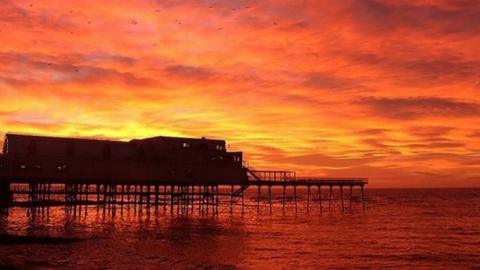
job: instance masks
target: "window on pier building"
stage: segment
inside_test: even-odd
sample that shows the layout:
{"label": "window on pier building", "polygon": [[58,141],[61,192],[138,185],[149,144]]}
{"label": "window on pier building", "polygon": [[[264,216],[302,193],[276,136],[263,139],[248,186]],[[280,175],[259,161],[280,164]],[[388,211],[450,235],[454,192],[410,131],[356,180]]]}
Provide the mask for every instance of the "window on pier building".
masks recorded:
{"label": "window on pier building", "polygon": [[63,172],[67,170],[68,168],[67,164],[61,163],[63,164],[57,164],[57,171],[61,171]]}
{"label": "window on pier building", "polygon": [[224,157],[220,155],[215,155],[217,156],[212,156],[211,159],[213,161],[220,161],[224,160]]}
{"label": "window on pier building", "polygon": [[190,148],[191,145],[189,143],[185,142],[183,143],[182,144],[182,148]]}
{"label": "window on pier building", "polygon": [[31,164],[33,163],[20,163],[16,165],[15,164],[16,169],[22,171],[41,171],[42,169],[42,168],[41,164],[37,163]]}
{"label": "window on pier building", "polygon": [[216,145],[216,150],[219,150],[220,151],[224,149],[225,148],[221,145],[216,144],[218,145]]}
{"label": "window on pier building", "polygon": [[34,171],[41,171],[42,169],[42,165],[38,163],[34,163],[36,164],[33,164],[32,169]]}

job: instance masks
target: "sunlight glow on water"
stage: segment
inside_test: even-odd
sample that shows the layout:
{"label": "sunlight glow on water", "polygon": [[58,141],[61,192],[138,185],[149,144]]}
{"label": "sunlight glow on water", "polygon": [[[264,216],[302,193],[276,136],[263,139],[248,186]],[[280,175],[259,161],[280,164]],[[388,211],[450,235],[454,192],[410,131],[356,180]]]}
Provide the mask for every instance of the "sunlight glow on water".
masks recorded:
{"label": "sunlight glow on water", "polygon": [[358,207],[344,214],[338,211],[321,215],[314,204],[307,214],[305,205],[301,205],[297,216],[289,203],[285,216],[279,201],[274,201],[273,214],[270,215],[266,201],[262,201],[261,212],[257,213],[254,195],[250,194],[246,211],[243,216],[238,205],[232,215],[228,205],[221,208],[219,215],[200,215],[196,212],[188,215],[171,214],[160,207],[157,214],[153,206],[149,211],[129,206],[106,209],[90,206],[68,211],[63,206],[34,211],[23,208],[14,208],[0,218],[0,231],[21,235],[41,235],[85,239],[79,242],[55,245],[35,244],[8,245],[0,244],[0,265],[13,265],[19,268],[36,268],[105,269],[115,268],[130,269],[290,269],[350,269],[354,268],[379,269],[475,269],[480,267],[480,190],[433,190],[368,190],[367,212],[363,213]]}

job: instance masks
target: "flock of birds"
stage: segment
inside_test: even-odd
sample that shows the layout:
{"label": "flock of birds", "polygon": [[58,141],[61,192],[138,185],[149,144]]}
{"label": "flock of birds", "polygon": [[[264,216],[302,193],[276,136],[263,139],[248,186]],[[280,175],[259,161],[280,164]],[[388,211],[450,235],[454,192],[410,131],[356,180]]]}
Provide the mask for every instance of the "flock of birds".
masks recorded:
{"label": "flock of birds", "polygon": [[[130,24],[135,25],[139,24],[137,23],[139,22],[135,19],[131,19],[130,22]],[[177,19],[175,22],[176,24],[181,25],[182,23],[181,21]],[[209,9],[211,9],[215,8],[215,6],[210,4]],[[249,9],[252,7],[248,6],[244,6],[244,9]],[[89,25],[92,24],[92,21],[87,21],[88,26]],[[235,11],[238,9],[234,8],[231,8],[231,11]],[[156,9],[155,12],[159,12],[161,11],[160,9]],[[216,29],[221,30],[223,29],[223,27],[219,27]],[[276,25],[277,25],[277,22],[274,22],[271,24]],[[75,11],[71,10],[68,12],[72,13]],[[30,7],[33,7],[33,4],[29,4]],[[73,32],[69,32],[72,34],[73,34]]]}
{"label": "flock of birds", "polygon": [[[137,19],[131,19],[130,22],[130,24],[135,25],[139,24],[138,23]],[[175,22],[176,24],[181,25],[182,23],[180,20],[176,19]],[[210,9],[214,9],[215,7],[214,5],[210,5],[209,8]],[[248,6],[244,6],[244,9],[249,9],[252,7]],[[87,24],[90,25],[92,24],[92,21],[87,21]],[[231,8],[231,11],[235,11],[238,9],[234,8]],[[74,13],[74,10],[70,10],[69,12],[70,14]],[[156,9],[155,12],[157,12],[157,13],[161,11],[160,9]],[[222,27],[218,27],[217,30],[221,30],[224,28]],[[49,66],[53,65],[51,63],[47,63],[48,67]],[[30,4],[29,5],[32,9],[33,5],[34,4]],[[273,25],[277,25],[277,22],[273,22]],[[156,47],[158,45],[155,43],[152,45]],[[70,34],[74,34],[74,32],[70,31]],[[78,68],[76,71],[78,72]]]}
{"label": "flock of birds", "polygon": [[[136,25],[138,24],[138,20],[134,19],[131,19],[129,24]],[[181,21],[177,19],[175,22],[176,24],[181,25],[182,23]],[[215,8],[215,6],[211,5],[210,4],[209,9],[211,9]],[[245,6],[244,9],[249,9],[252,7],[248,6]],[[238,9],[234,8],[231,8],[231,11],[235,11]],[[87,24],[92,24],[92,21],[87,21]],[[156,9],[155,12],[159,12],[161,11],[160,9]],[[223,27],[219,27],[216,29],[221,30],[223,29]],[[274,22],[271,24],[276,25],[277,25],[277,22]],[[72,13],[75,11],[71,10],[68,12]],[[33,7],[33,4],[30,4],[30,7]],[[69,32],[72,34],[73,34],[73,32]]]}

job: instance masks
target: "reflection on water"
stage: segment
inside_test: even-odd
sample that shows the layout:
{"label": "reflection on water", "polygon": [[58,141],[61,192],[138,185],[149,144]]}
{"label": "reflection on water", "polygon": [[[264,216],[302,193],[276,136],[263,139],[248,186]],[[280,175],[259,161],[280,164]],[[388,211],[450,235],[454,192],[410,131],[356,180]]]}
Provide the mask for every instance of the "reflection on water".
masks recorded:
{"label": "reflection on water", "polygon": [[99,207],[95,205],[71,207],[60,206],[39,208],[13,208],[6,214],[0,215],[0,232],[18,235],[84,239],[70,244],[18,244],[0,243],[0,266],[11,265],[21,268],[32,268],[108,269],[112,268],[137,269],[288,269],[296,268],[305,269],[333,268],[338,269],[365,268],[452,269],[474,269],[480,267],[480,190],[370,190],[368,194],[368,212],[353,211],[343,214],[338,211],[320,214],[313,206],[308,213],[302,205],[297,215],[290,207],[283,215],[281,202],[274,201],[273,214],[269,214],[269,208],[264,206],[258,214],[254,197],[247,199],[248,206],[242,216],[240,207],[235,207],[232,214],[228,206],[221,207],[218,214],[203,214],[196,211],[182,214],[160,208],[134,205]]}

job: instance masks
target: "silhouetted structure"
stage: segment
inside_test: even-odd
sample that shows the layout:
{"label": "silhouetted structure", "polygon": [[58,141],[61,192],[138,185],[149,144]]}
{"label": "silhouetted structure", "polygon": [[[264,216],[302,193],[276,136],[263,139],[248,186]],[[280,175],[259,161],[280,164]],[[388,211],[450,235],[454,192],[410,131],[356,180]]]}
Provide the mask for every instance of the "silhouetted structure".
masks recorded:
{"label": "silhouetted structure", "polygon": [[[128,142],[101,140],[6,134],[2,153],[0,157],[0,205],[10,205],[13,201],[13,194],[26,194],[30,204],[42,204],[51,202],[53,196],[64,196],[65,203],[90,203],[92,195],[96,197],[95,203],[143,203],[167,206],[180,205],[192,206],[198,204],[199,208],[210,205],[219,205],[219,196],[228,196],[232,204],[236,198],[241,198],[243,207],[244,191],[251,185],[257,185],[259,203],[261,186],[267,186],[271,205],[271,190],[273,186],[282,186],[284,203],[287,186],[293,187],[295,202],[297,198],[297,186],[307,187],[309,204],[311,187],[316,185],[321,210],[322,194],[322,187],[328,187],[329,209],[332,201],[333,187],[339,187],[339,196],[344,210],[344,187],[350,187],[350,206],[353,198],[353,186],[361,187],[362,203],[364,186],[368,182],[363,178],[319,178],[297,179],[295,172],[287,171],[259,171],[246,166],[242,157],[242,152],[227,152],[225,141],[219,140],[187,138],[159,137],[132,140]],[[219,186],[230,186],[229,192],[219,192]]]}
{"label": "silhouetted structure", "polygon": [[134,184],[164,183],[179,184],[183,183],[222,184],[243,184],[248,181],[247,174],[242,166],[242,152],[226,152],[225,141],[219,140],[164,137],[157,137],[125,142],[101,140],[63,138],[8,134],[5,138],[2,165],[12,180],[61,182],[85,184],[90,183],[105,183],[126,182]]}

